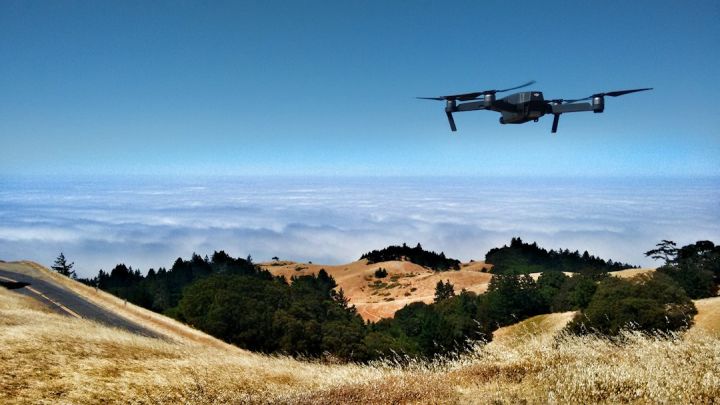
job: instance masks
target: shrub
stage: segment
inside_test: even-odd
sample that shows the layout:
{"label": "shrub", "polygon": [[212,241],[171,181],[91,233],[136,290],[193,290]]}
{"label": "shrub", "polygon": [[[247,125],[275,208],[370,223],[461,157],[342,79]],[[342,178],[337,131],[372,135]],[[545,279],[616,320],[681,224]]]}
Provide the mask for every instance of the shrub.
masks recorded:
{"label": "shrub", "polygon": [[582,309],[587,307],[596,291],[597,287],[597,281],[591,277],[581,274],[576,274],[571,277],[566,279],[552,299],[550,305],[551,312],[558,312]]}
{"label": "shrub", "polygon": [[378,278],[383,278],[387,277],[388,274],[386,269],[382,268],[378,268],[374,273],[375,277]]}
{"label": "shrub", "polygon": [[669,277],[660,273],[638,275],[631,279],[625,279],[610,277],[600,282],[587,308],[569,324],[568,329],[579,334],[591,332],[614,336],[626,327],[648,332],[655,331],[666,332],[685,329],[691,325],[693,316],[697,313],[696,308],[683,289]]}

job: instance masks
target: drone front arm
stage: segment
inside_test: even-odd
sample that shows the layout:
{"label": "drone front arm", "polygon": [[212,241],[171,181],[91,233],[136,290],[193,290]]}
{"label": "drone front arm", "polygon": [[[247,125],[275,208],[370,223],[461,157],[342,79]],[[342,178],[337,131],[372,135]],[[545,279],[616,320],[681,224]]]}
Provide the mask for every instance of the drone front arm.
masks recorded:
{"label": "drone front arm", "polygon": [[481,110],[486,109],[485,102],[483,101],[476,101],[474,102],[470,102],[457,105],[455,111],[466,111]]}

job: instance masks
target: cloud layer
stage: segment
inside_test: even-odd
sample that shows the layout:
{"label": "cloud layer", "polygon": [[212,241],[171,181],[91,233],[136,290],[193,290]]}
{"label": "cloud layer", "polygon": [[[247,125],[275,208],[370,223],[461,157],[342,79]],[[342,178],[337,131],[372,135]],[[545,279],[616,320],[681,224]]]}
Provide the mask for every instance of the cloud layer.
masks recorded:
{"label": "cloud layer", "polygon": [[3,179],[0,194],[0,258],[6,260],[33,259],[49,266],[61,250],[75,263],[80,276],[88,276],[121,262],[143,270],[171,265],[176,257],[187,257],[194,252],[204,255],[220,249],[236,256],[252,255],[255,260],[269,260],[272,256],[321,263],[341,263],[357,259],[362,252],[398,243],[419,244],[462,260],[483,259],[487,249],[507,243],[515,235],[549,248],[585,249],[602,257],[644,265],[653,264],[641,254],[663,238],[685,243],[701,239],[720,241],[720,179],[571,179],[395,178],[213,178],[159,178]]}

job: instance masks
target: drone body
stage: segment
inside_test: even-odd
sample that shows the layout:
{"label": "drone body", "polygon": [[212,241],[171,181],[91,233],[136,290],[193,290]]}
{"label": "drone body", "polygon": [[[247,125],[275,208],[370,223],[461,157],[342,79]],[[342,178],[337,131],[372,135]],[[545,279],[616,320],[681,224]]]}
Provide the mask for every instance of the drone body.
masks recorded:
{"label": "drone body", "polygon": [[531,121],[537,122],[539,118],[547,114],[553,114],[552,134],[556,132],[561,114],[574,112],[591,111],[595,113],[603,113],[605,103],[604,98],[608,96],[615,97],[635,92],[651,90],[651,88],[615,91],[603,93],[597,93],[585,98],[570,100],[561,99],[545,100],[541,91],[519,92],[497,99],[495,94],[528,86],[536,82],[532,81],[519,86],[502,90],[488,90],[477,92],[435,97],[417,97],[421,99],[442,100],[446,101],[445,111],[452,131],[456,131],[456,126],[452,113],[457,112],[480,110],[489,110],[501,113],[500,124],[519,124]]}

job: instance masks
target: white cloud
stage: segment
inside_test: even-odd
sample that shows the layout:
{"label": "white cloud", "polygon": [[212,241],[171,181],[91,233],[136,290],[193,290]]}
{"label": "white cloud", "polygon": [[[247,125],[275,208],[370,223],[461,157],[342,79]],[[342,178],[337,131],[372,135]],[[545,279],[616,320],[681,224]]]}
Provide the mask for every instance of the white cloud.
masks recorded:
{"label": "white cloud", "polygon": [[672,239],[684,244],[700,239],[720,240],[720,188],[717,180],[696,181],[689,187],[683,181],[637,180],[602,180],[445,179],[280,179],[215,178],[187,180],[69,181],[59,188],[52,182],[40,182],[0,191],[0,259],[34,259],[49,265],[61,250],[75,262],[80,274],[86,276],[121,262],[143,269],[170,266],[176,257],[222,250],[236,256],[252,255],[256,260],[266,260],[273,256],[319,263],[339,263],[354,260],[366,251],[397,243],[420,244],[463,260],[482,259],[488,249],[505,244],[515,235],[545,247],[587,250],[602,257],[639,264],[652,264],[641,254],[661,239]]}

